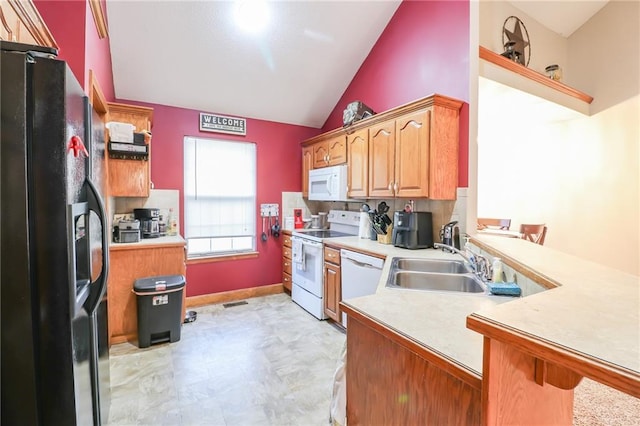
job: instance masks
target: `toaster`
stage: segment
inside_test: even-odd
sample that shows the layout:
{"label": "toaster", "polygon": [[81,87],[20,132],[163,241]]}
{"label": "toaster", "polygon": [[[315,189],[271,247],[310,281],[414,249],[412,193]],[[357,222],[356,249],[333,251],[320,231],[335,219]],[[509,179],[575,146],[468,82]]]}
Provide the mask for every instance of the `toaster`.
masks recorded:
{"label": "toaster", "polygon": [[121,243],[135,243],[140,241],[140,221],[136,219],[134,220],[125,220],[118,222],[118,226],[116,228],[115,237],[115,241]]}

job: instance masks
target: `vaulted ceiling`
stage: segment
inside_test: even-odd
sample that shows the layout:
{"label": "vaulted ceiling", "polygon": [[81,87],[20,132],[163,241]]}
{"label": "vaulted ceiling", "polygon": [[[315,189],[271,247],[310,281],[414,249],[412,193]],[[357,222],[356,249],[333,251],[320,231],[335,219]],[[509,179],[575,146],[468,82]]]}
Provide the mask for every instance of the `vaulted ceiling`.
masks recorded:
{"label": "vaulted ceiling", "polygon": [[[400,0],[372,1],[286,1],[268,2],[270,18],[263,34],[244,33],[234,21],[235,3],[228,1],[123,1],[107,0],[107,8],[116,98],[134,100],[239,116],[308,126],[318,128],[322,126],[399,6]],[[552,30],[567,37],[601,8],[607,1],[514,1],[510,2]]]}

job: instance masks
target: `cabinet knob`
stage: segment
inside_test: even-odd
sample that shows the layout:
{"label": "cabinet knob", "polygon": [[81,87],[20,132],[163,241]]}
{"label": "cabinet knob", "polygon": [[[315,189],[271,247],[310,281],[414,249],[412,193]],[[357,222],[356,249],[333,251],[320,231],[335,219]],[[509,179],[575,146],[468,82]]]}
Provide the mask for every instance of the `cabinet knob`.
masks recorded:
{"label": "cabinet knob", "polygon": [[394,184],[394,194],[397,194],[398,188],[398,184],[396,181]]}
{"label": "cabinet knob", "polygon": [[388,190],[391,191],[392,191],[392,188],[393,182],[390,182],[388,186]]}

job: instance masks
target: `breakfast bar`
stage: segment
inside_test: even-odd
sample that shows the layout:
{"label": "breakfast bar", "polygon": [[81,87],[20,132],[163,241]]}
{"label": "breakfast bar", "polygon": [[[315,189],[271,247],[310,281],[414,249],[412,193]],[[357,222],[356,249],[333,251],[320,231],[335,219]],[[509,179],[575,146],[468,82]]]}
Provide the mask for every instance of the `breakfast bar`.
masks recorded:
{"label": "breakfast bar", "polygon": [[[460,397],[470,400],[462,421],[482,418],[483,424],[530,423],[572,424],[573,389],[584,376],[640,398],[640,347],[639,316],[640,298],[638,277],[618,271],[548,248],[519,239],[496,236],[475,235],[471,239],[475,251],[499,257],[520,276],[532,280],[547,290],[531,293],[523,292],[524,297],[516,298],[480,294],[392,289],[386,287],[392,256],[460,259],[454,255],[431,249],[408,251],[352,237],[334,239],[332,243],[348,248],[388,256],[375,295],[342,301],[341,307],[349,316],[348,335],[384,337],[376,345],[389,342],[412,353],[406,360],[416,366],[415,353],[431,366],[424,371],[440,370],[460,381],[455,387],[447,386],[452,397],[440,399],[440,404],[456,404]],[[359,404],[378,404],[376,415],[398,414],[393,407],[384,407],[370,395],[349,401],[348,413],[363,422],[363,411],[358,408]],[[361,365],[351,378],[355,380],[375,380],[381,373],[371,375]],[[400,377],[395,377],[384,383],[389,386]]]}

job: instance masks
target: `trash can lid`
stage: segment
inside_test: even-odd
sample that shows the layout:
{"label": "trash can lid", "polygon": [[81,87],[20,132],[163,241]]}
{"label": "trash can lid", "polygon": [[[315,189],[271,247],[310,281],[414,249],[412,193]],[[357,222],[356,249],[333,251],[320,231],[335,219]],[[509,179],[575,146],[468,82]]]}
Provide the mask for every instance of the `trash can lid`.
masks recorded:
{"label": "trash can lid", "polygon": [[185,277],[182,275],[166,275],[164,276],[156,276],[137,279],[134,284],[134,291],[138,293],[166,291],[175,291],[185,287]]}

